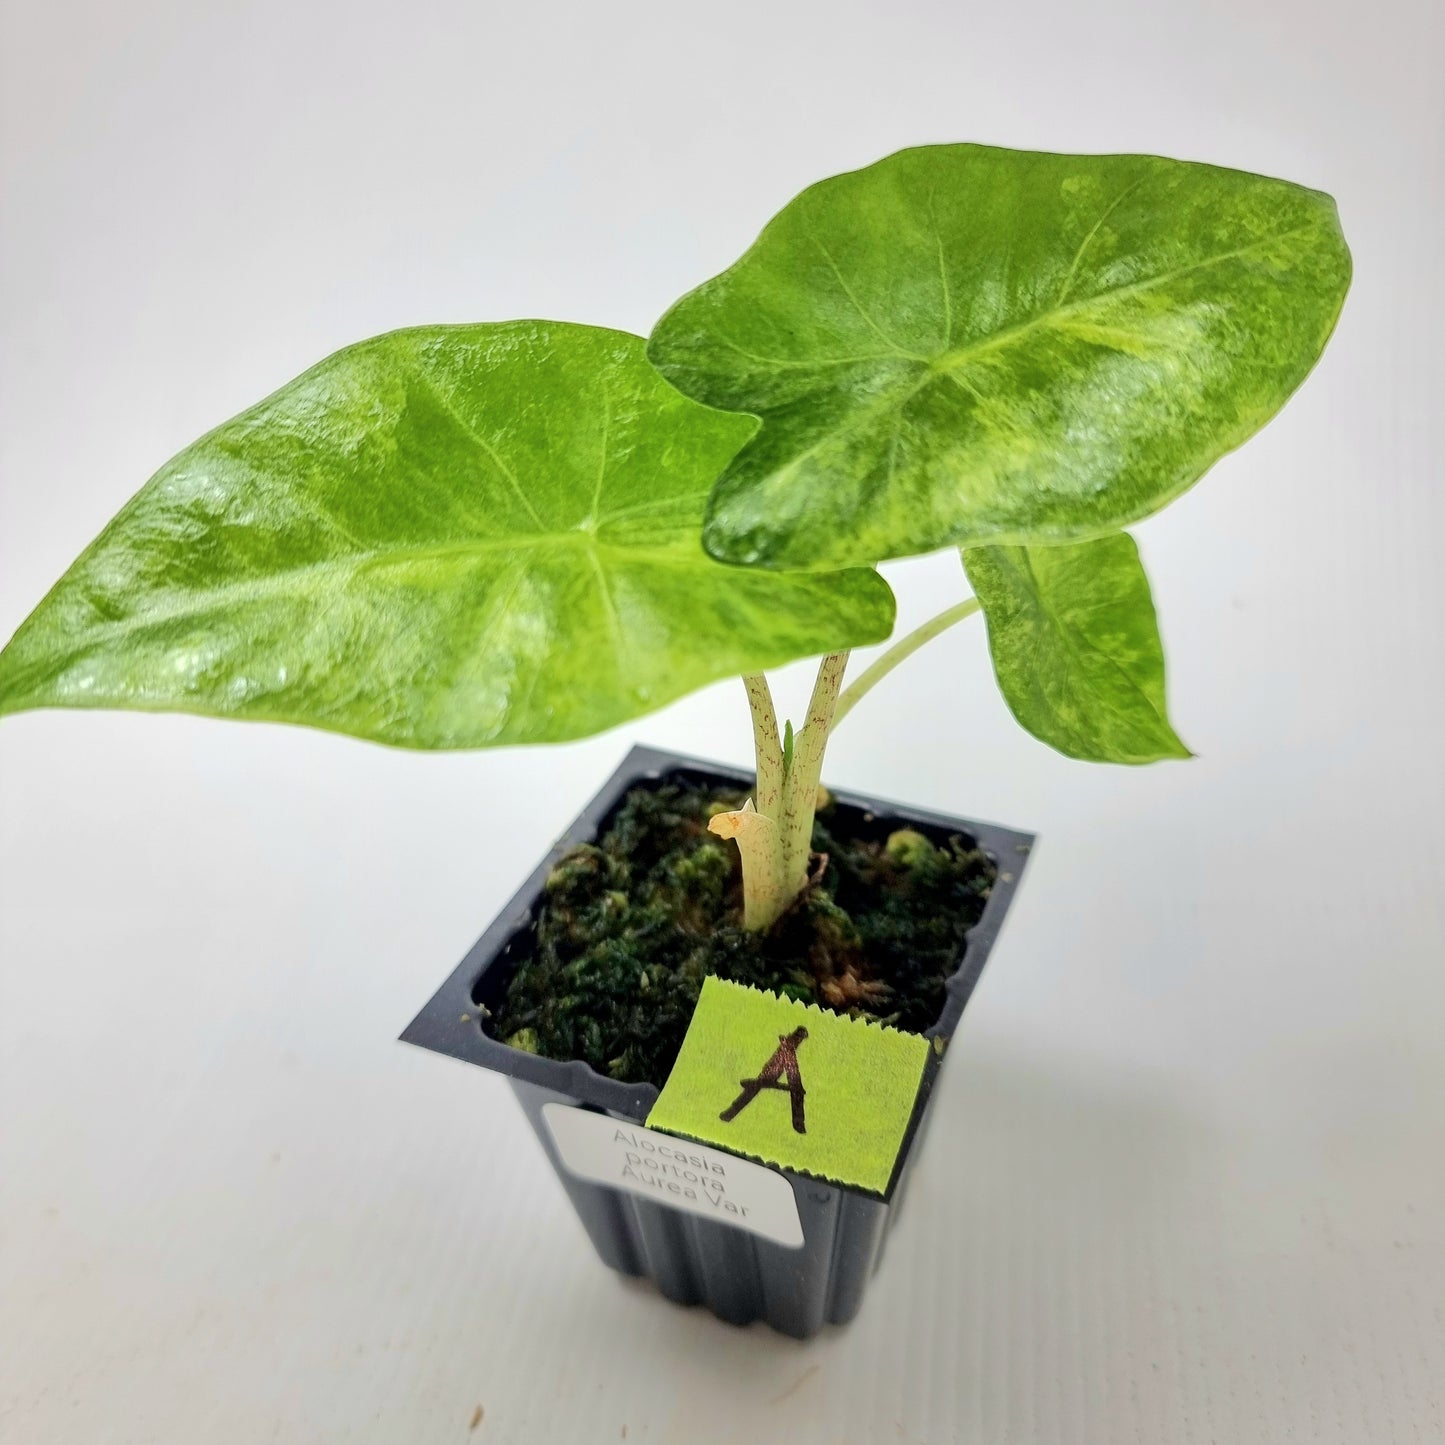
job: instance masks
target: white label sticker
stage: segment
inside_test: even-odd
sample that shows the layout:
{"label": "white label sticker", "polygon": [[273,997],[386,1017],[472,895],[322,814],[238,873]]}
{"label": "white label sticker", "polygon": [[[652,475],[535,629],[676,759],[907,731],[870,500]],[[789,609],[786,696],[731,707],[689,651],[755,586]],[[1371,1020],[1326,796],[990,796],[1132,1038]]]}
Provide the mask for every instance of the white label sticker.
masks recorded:
{"label": "white label sticker", "polygon": [[580,1178],[639,1194],[660,1203],[749,1231],[788,1247],[801,1247],[803,1235],[792,1185],[781,1174],[755,1162],[591,1111],[549,1102],[542,1109],[565,1167]]}

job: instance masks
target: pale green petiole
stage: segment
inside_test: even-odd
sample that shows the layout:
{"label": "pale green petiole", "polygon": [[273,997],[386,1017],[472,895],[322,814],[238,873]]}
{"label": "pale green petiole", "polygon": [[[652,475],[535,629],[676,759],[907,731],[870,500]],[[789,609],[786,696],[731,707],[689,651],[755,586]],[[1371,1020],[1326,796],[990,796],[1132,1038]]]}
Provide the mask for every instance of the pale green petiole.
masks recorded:
{"label": "pale green petiole", "polygon": [[783,792],[785,764],[784,752],[780,741],[775,709],[768,683],[763,673],[746,674],[743,679],[749,702],[753,728],[757,776],[755,806],[758,813],[774,819],[779,819]]}
{"label": "pale green petiole", "polygon": [[790,723],[786,742],[781,741],[771,692],[763,674],[746,674],[743,679],[752,717],[757,773],[755,795],[740,809],[713,817],[709,830],[738,843],[743,867],[745,927],[753,931],[769,928],[807,884],[813,822],[818,800],[823,760],[831,730],[872,687],[922,646],[959,621],[980,610],[977,599],[969,599],[942,612],[904,637],[867,668],[846,690],[841,687],[849,653],[831,653],[822,659],[803,727],[794,735]]}
{"label": "pale green petiole", "polygon": [[979,611],[981,605],[976,598],[971,598],[945,610],[901,639],[877,659],[853,682],[842,692],[833,716],[832,726],[836,727],[858,701],[883,678],[925,644],[958,622]]}
{"label": "pale green petiole", "polygon": [[840,652],[827,655],[820,664],[804,726],[795,735],[792,763],[785,778],[781,861],[783,888],[789,902],[806,884],[813,822],[824,754],[849,654]]}
{"label": "pale green petiole", "polygon": [[765,679],[759,674],[744,676],[752,717],[759,775],[755,795],[740,809],[715,816],[709,824],[710,832],[737,842],[743,865],[745,928],[762,931],[772,924],[806,885],[812,827],[824,751],[848,656],[842,652],[827,655],[820,665],[805,724],[795,736],[789,726],[789,747],[780,742],[773,702]]}

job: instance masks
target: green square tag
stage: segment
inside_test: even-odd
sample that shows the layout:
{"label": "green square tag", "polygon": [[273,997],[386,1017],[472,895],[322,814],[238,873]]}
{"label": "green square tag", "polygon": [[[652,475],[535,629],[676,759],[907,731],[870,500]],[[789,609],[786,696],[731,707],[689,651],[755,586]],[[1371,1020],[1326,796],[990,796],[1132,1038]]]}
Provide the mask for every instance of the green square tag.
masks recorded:
{"label": "green square tag", "polygon": [[880,1194],[886,1191],[912,1113],[930,1046],[924,1037],[826,1011],[746,986],[708,977],[677,1060],[646,1122],[650,1126],[783,1167]]}

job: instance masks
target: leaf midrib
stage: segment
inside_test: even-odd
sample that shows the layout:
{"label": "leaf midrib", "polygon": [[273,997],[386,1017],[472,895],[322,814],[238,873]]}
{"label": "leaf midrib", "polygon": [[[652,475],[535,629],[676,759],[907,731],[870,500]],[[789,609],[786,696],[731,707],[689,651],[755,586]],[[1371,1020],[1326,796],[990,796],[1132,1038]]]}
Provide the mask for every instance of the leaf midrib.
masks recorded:
{"label": "leaf midrib", "polygon": [[263,576],[201,589],[189,589],[177,596],[175,606],[157,607],[87,628],[86,637],[141,629],[208,610],[218,604],[263,599],[297,590],[289,585],[302,578],[335,576],[348,579],[369,565],[397,562],[462,561],[477,555],[496,552],[564,550],[576,547],[586,548],[594,560],[586,565],[600,567],[599,553],[611,553],[630,560],[659,564],[719,566],[699,547],[695,557],[683,550],[623,546],[607,542],[589,533],[581,531],[551,535],[517,535],[504,540],[478,539],[470,542],[427,547],[377,549],[269,572]]}
{"label": "leaf midrib", "polygon": [[1100,303],[1111,302],[1121,297],[1141,293],[1197,272],[1241,258],[1268,246],[1317,229],[1314,224],[1310,223],[1264,237],[1228,252],[1222,252],[1186,266],[1178,267],[1143,280],[1102,290],[1063,305],[1055,305],[1027,320],[975,340],[933,359],[930,363],[931,370],[950,372],[975,357],[1034,329],[1057,324],[1060,319],[1086,312]]}
{"label": "leaf midrib", "polygon": [[[1059,323],[1060,319],[1084,313],[1094,306],[1128,295],[1139,293],[1209,267],[1227,263],[1274,244],[1317,229],[1313,222],[1263,237],[1246,245],[1140,281],[1098,292],[1063,306],[1054,306],[1030,318],[977,339],[925,362],[917,361],[920,372],[903,388],[887,388],[871,403],[850,414],[844,422],[823,432],[814,442],[792,456],[779,475],[791,475],[797,467],[826,450],[830,444],[859,429],[875,417],[903,407],[934,380],[944,376],[957,380],[952,373],[979,357],[1027,333]],[[729,473],[762,442],[762,436],[749,444],[729,468]],[[891,359],[906,360],[902,355]]]}

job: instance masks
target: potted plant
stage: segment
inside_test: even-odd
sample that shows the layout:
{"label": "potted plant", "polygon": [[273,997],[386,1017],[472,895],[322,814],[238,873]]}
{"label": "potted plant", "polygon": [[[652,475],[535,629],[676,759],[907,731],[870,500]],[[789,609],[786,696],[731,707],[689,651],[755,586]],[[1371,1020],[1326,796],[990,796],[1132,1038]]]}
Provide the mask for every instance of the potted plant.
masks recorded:
{"label": "potted plant", "polygon": [[[830,733],[890,670],[944,629],[981,612],[999,688],[1022,726],[1069,757],[1134,765],[1189,755],[1166,714],[1164,661],[1147,579],[1127,527],[1170,502],[1277,412],[1323,351],[1351,274],[1332,200],[1316,191],[1236,171],[1145,156],[1070,156],[946,144],[913,149],[811,187],[780,211],[741,260],[668,310],[648,339],[586,326],[534,321],[412,328],[343,349],[164,465],[70,568],[0,653],[0,714],[44,707],[121,707],[306,724],[396,746],[439,750],[560,741],[602,731],[730,674],[744,679],[757,761],[753,776],[636,749],[403,1036],[508,1074],[604,1260],[737,1322],[757,1317],[798,1336],[852,1316],[898,1200],[941,1061],[1027,858],[1028,835],[822,789]],[[848,651],[889,637],[895,610],[878,562],[953,547],[973,591],[849,680]],[[808,655],[822,657],[805,719],[779,726],[764,672]]]}

